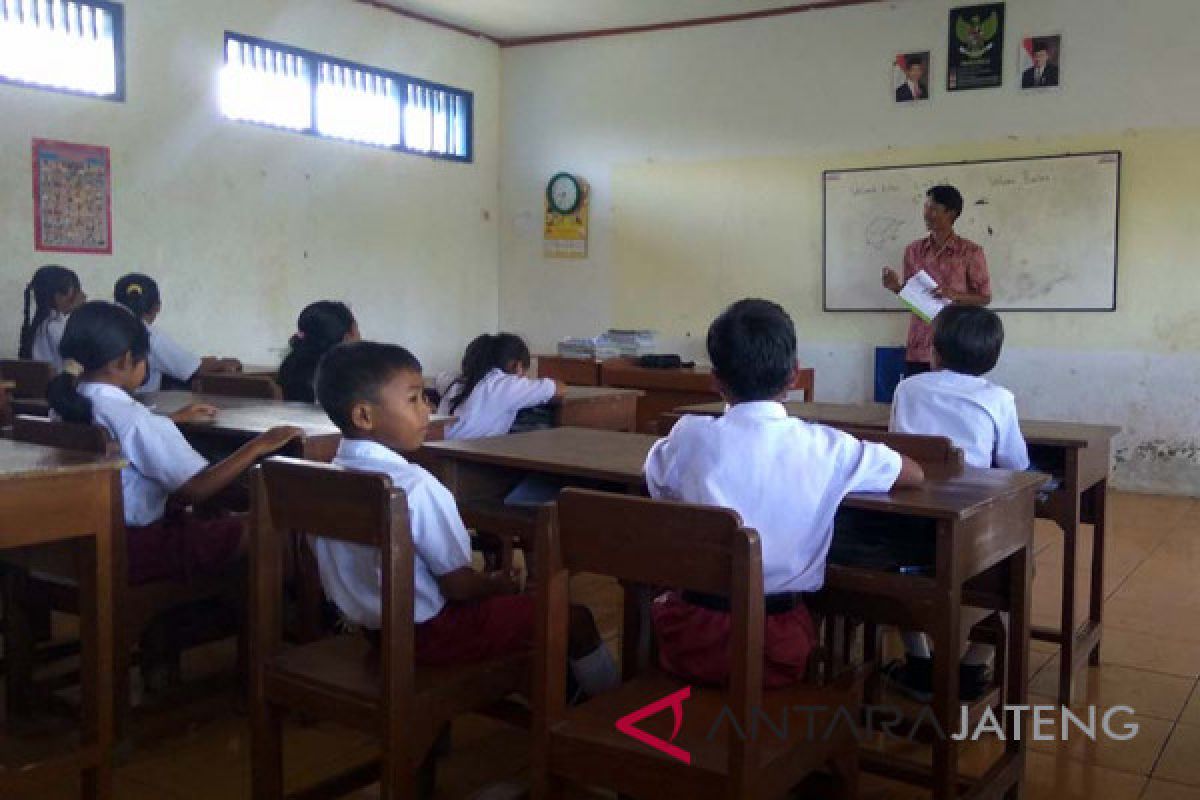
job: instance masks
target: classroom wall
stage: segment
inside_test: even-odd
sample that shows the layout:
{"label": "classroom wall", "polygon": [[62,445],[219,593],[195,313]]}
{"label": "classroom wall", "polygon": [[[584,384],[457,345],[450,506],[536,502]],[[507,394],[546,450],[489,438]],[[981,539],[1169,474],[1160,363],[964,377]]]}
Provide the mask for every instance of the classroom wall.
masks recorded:
{"label": "classroom wall", "polygon": [[[160,324],[184,344],[201,352],[237,356],[249,363],[276,363],[302,307],[313,299],[343,299],[354,309],[364,336],[405,343],[432,368],[446,368],[459,358],[462,341],[497,322],[497,256],[499,55],[496,46],[346,0],[129,0],[125,1],[127,102],[114,103],[0,84],[0,330],[0,354],[15,355],[23,287],[36,265],[60,262],[78,271],[90,296],[110,300],[114,280],[126,271],[143,271],[157,278],[165,298]],[[234,122],[220,116],[217,83],[226,30],[257,36],[471,90],[475,93],[475,163],[453,163]],[[85,256],[36,253],[33,244],[30,149],[34,137],[110,146],[113,172],[113,256]]]}
{"label": "classroom wall", "polygon": [[[831,402],[871,399],[874,346],[903,343],[904,315],[822,312],[820,174],[822,169],[1119,148],[1123,153],[1117,313],[1005,313],[1009,347],[994,377],[1015,389],[1023,415],[1122,425],[1115,455],[1116,486],[1200,495],[1200,285],[1192,264],[1200,246],[1200,207],[1192,196],[1200,180],[1200,70],[1196,70],[1194,33],[1200,16],[1195,0],[1161,0],[1133,5],[1122,0],[1009,0],[1005,87],[947,95],[944,87],[948,0],[924,0],[812,12],[767,20],[503,50],[500,322],[528,334],[536,349],[547,350],[563,335],[592,335],[610,325],[655,327],[670,348],[702,359],[704,322],[735,298],[755,293],[779,300],[794,315],[803,342],[802,358],[817,369],[817,397]],[[541,255],[542,194],[548,177],[563,169],[590,180],[593,196],[589,258],[581,262],[546,260]],[[1023,94],[1016,88],[1015,53],[1019,36],[1056,31],[1064,32],[1063,88],[1060,92]],[[898,107],[891,101],[890,65],[894,52],[933,50],[932,100],[922,108]],[[688,275],[690,261],[705,263],[678,293],[660,288],[654,274]],[[646,299],[633,307],[619,302],[640,292]],[[655,313],[628,314],[636,306],[655,307]]]}

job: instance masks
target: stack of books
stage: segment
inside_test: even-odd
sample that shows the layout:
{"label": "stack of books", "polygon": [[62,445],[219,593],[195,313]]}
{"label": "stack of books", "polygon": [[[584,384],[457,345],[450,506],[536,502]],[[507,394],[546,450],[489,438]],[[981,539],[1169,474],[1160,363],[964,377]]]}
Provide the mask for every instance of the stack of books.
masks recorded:
{"label": "stack of books", "polygon": [[616,346],[604,336],[590,338],[570,337],[559,342],[557,348],[559,356],[572,358],[589,359],[605,359],[618,357],[620,353]]}
{"label": "stack of books", "polygon": [[604,336],[614,343],[621,356],[634,358],[655,353],[657,346],[656,332],[648,330],[632,330],[610,329]]}

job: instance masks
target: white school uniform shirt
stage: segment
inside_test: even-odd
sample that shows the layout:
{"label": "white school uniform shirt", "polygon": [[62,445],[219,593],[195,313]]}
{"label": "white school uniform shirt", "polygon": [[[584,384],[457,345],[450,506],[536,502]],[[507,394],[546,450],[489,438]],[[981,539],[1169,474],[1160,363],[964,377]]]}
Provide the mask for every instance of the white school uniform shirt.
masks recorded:
{"label": "white school uniform shirt", "polygon": [[451,412],[451,401],[461,393],[462,384],[456,384],[449,389],[439,405],[438,414],[456,416],[456,421],[446,429],[445,439],[468,439],[508,434],[520,410],[548,402],[554,397],[557,386],[553,379],[531,379],[510,374],[494,367],[475,387],[463,403]]}
{"label": "white school uniform shirt", "polygon": [[152,325],[147,325],[149,344],[147,378],[145,382],[137,391],[141,393],[155,392],[161,388],[162,378],[164,374],[185,382],[191,379],[201,367],[202,359],[181,346],[166,334]]}
{"label": "white school uniform shirt", "polygon": [[63,359],[59,351],[59,347],[69,315],[52,310],[35,331],[31,353],[32,359],[51,364],[55,374],[62,371]]}
{"label": "white school uniform shirt", "polygon": [[722,417],[685,416],[676,423],[668,437],[655,443],[647,457],[645,472],[650,493],[653,498],[732,508],[740,515],[744,525],[757,530],[761,542],[765,593],[816,591],[823,585],[826,560],[833,533],[834,515],[848,492],[889,492],[901,472],[902,458],[884,445],[863,442],[838,430],[789,417],[783,405],[776,402],[746,402],[730,407]]}
{"label": "white school uniform shirt", "polygon": [[92,401],[93,422],[106,428],[120,446],[122,454],[130,462],[121,472],[125,522],[128,526],[147,526],[163,518],[168,497],[209,465],[207,460],[192,448],[173,421],[168,417],[156,414],[118,387],[100,383],[81,383],[77,390]]}
{"label": "white school uniform shirt", "polygon": [[983,378],[942,369],[911,377],[898,383],[893,399],[890,429],[896,432],[945,436],[964,451],[965,461],[969,466],[1024,470],[1030,465],[1026,443],[1020,429],[1014,396],[1010,391]]}
{"label": "white school uniform shirt", "polygon": [[[373,441],[342,438],[333,463],[351,469],[388,474],[395,488],[405,491],[408,505],[410,530],[414,546],[414,621],[419,624],[434,618],[446,604],[436,578],[471,564],[470,540],[452,495],[432,474],[388,448]],[[379,548],[313,536],[312,542],[324,591],[348,620],[361,626],[377,629],[381,627],[382,560]]]}

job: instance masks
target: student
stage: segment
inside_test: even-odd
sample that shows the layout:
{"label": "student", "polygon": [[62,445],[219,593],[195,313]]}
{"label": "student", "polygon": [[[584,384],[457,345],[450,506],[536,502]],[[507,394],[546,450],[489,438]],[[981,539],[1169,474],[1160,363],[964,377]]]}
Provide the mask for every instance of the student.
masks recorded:
{"label": "student", "polygon": [[297,331],[289,341],[290,351],[281,363],[277,375],[277,380],[283,391],[285,401],[316,403],[315,380],[318,363],[323,355],[338,344],[359,341],[360,335],[357,323],[351,311],[344,303],[332,301],[319,301],[306,306],[298,317]]}
{"label": "student", "polygon": [[[761,299],[744,299],[730,306],[709,326],[707,348],[719,390],[731,408],[720,418],[685,416],[650,450],[645,467],[648,488],[654,498],[732,508],[760,536],[766,609],[763,677],[766,688],[777,688],[801,681],[817,634],[801,596],[822,588],[837,506],[848,493],[858,491],[884,492],[923,481],[921,466],[880,444],[866,443],[834,429],[790,418],[780,402],[793,382],[796,369],[796,336],[790,316],[777,304]],[[683,679],[709,685],[727,682],[730,623],[728,599],[691,592],[668,592],[657,599],[651,608],[663,668]]]}
{"label": "student", "polygon": [[446,439],[462,439],[494,436],[508,433],[521,410],[546,403],[562,396],[565,391],[565,385],[554,379],[533,379],[526,377],[531,361],[530,351],[522,338],[512,333],[482,334],[468,345],[462,361],[462,373],[445,391],[438,410],[439,414],[457,416],[456,421],[446,429]]}
{"label": "student", "polygon": [[[293,427],[277,427],[259,436],[219,463],[210,465],[188,443],[171,419],[155,414],[130,396],[145,380],[150,338],[144,325],[121,306],[90,301],[70,315],[60,345],[65,370],[51,382],[46,393],[52,410],[65,421],[102,425],[119,444],[128,465],[121,472],[130,583],[134,584],[174,578],[217,568],[234,558],[242,549],[242,520],[233,516],[202,521],[190,513],[168,513],[169,499],[192,505],[212,497],[231,484],[257,460],[275,451],[303,432]],[[210,419],[213,409],[192,405],[176,415],[176,419]]]}
{"label": "student", "polygon": [[154,324],[162,306],[159,289],[154,279],[142,274],[132,273],[119,278],[114,287],[114,299],[144,323],[149,333],[149,351],[146,383],[135,391],[139,393],[155,392],[161,388],[164,374],[183,384],[187,384],[199,373],[217,373],[240,372],[242,363],[235,359],[221,359],[213,357],[198,357],[182,347]]}
{"label": "student", "polygon": [[[24,293],[24,310],[19,342],[18,357],[22,359],[32,359],[51,364],[56,374],[62,370],[62,358],[59,353],[59,345],[69,314],[88,300],[74,271],[61,266],[47,265],[36,270]],[[36,309],[30,318],[31,301]]]}
{"label": "student", "polygon": [[[417,450],[423,442],[430,418],[419,361],[407,350],[399,346],[360,341],[335,347],[323,359],[318,370],[317,393],[321,406],[344,435],[333,463],[344,467],[387,474],[407,498],[410,530],[414,546],[414,586],[415,658],[418,664],[447,665],[476,662],[527,649],[535,636],[535,604],[532,596],[519,594],[514,572],[479,573],[472,568],[469,538],[452,494],[425,469],[406,460],[402,454]],[[313,542],[322,583],[326,594],[350,622],[364,627],[370,639],[376,640],[381,619],[380,553],[375,548],[318,538]],[[569,649],[573,674],[583,692],[595,696],[620,682],[615,664],[600,639],[589,611],[581,606],[572,608]]]}
{"label": "student", "polygon": [[[953,305],[942,310],[933,321],[932,371],[902,380],[894,394],[890,429],[896,432],[945,436],[963,451],[967,466],[1021,470],[1029,469],[1030,462],[1026,443],[1021,432],[1013,393],[983,378],[997,365],[1005,334],[999,316],[984,307]],[[906,694],[924,701],[932,694],[932,655],[927,637],[922,633],[905,632],[906,660],[889,664],[885,672]],[[973,643],[967,649],[960,666],[960,694],[963,700],[972,700],[982,695],[991,680],[989,664],[995,649],[988,645]],[[983,614],[964,611],[963,639]]]}

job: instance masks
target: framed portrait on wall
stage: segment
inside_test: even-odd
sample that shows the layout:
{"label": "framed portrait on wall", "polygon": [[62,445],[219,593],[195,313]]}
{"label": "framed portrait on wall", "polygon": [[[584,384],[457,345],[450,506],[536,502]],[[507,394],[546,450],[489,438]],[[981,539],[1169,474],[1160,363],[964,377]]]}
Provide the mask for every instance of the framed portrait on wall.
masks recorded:
{"label": "framed portrait on wall", "polygon": [[916,104],[929,100],[930,51],[913,51],[895,54],[891,71],[894,102],[898,104]]}
{"label": "framed portrait on wall", "polygon": [[1018,55],[1019,85],[1022,90],[1033,90],[1054,89],[1061,86],[1062,34],[1046,34],[1034,36],[1023,37]]}

